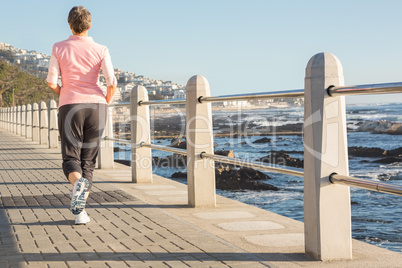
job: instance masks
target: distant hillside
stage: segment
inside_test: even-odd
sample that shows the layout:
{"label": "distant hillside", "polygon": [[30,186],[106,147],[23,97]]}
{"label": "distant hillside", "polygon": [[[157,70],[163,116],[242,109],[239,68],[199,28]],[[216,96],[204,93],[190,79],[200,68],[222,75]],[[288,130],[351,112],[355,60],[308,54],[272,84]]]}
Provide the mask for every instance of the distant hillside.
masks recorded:
{"label": "distant hillside", "polygon": [[37,77],[19,69],[18,67],[4,60],[0,60],[0,107],[9,107],[13,105],[13,90],[14,92],[14,105],[23,105],[36,102],[44,101],[46,102],[52,99],[58,100],[58,96],[49,89],[45,81]]}

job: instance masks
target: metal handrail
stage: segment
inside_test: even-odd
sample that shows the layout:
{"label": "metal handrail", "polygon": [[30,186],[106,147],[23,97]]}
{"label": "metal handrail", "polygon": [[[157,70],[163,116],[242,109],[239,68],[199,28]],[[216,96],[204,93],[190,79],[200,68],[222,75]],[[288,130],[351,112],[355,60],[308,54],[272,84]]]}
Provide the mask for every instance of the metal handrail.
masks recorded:
{"label": "metal handrail", "polygon": [[385,193],[402,196],[402,188],[401,186],[393,185],[385,183],[381,183],[373,181],[365,180],[343,175],[339,175],[336,173],[332,173],[329,177],[329,181],[334,184],[338,184],[355,187],[364,189],[374,191]]}
{"label": "metal handrail", "polygon": [[328,96],[341,96],[354,95],[377,94],[383,94],[402,93],[402,82],[396,82],[394,83],[369,84],[364,85],[344,86],[330,86],[327,90]]}
{"label": "metal handrail", "polygon": [[159,100],[143,101],[139,101],[138,104],[139,106],[144,105],[164,105],[181,104],[186,104],[186,99],[179,99],[175,100],[173,99],[170,99],[166,100]]}
{"label": "metal handrail", "polygon": [[[289,98],[304,97],[304,89],[298,89],[294,90],[281,91],[265,92],[244,94],[228,95],[216,96],[204,97],[200,96],[198,100],[200,103],[205,102],[221,102],[225,101],[246,100],[264,99],[285,98]],[[186,99],[179,99],[177,100],[163,100],[143,101],[139,101],[138,105],[154,105],[177,104],[186,104]]]}
{"label": "metal handrail", "polygon": [[[356,95],[369,94],[383,94],[402,93],[402,82],[391,83],[371,84],[348,86],[330,86],[327,90],[328,96]],[[291,98],[304,97],[304,89],[298,89],[294,90],[288,90],[268,92],[253,93],[245,94],[225,95],[219,96],[199,97],[198,102],[218,102],[229,101],[248,100],[263,99],[286,98]],[[144,105],[161,105],[182,104],[186,104],[186,99],[180,99],[174,100],[171,99],[167,100],[140,101],[138,103],[139,106]],[[125,103],[114,104],[108,105],[111,107],[122,107],[131,105],[127,102]]]}
{"label": "metal handrail", "polygon": [[138,145],[141,147],[147,147],[153,149],[169,152],[170,152],[183,155],[187,155],[187,151],[183,149],[173,148],[168,146],[164,146],[152,144],[144,143],[146,142],[142,142]]}
{"label": "metal handrail", "polygon": [[[150,144],[143,142],[140,143],[136,145],[140,147],[147,147],[153,149],[169,152],[185,155],[187,155],[187,151],[182,149],[173,148],[168,146],[165,146]],[[127,140],[105,137],[104,140],[114,141],[117,142],[122,143],[131,144],[131,141]]]}
{"label": "metal handrail", "polygon": [[304,97],[304,89],[295,89],[297,90],[275,91],[271,92],[251,93],[247,94],[225,95],[219,96],[201,97],[199,98],[199,102],[219,102],[226,101],[245,100],[264,99],[285,98],[289,98]]}
{"label": "metal handrail", "polygon": [[237,158],[230,157],[212,154],[207,153],[203,151],[200,155],[201,158],[209,158],[219,162],[241,166],[253,168],[266,171],[284,174],[302,177],[304,176],[304,171],[303,173],[302,169],[285,167],[278,165],[266,164],[262,162],[249,162],[243,161]]}
{"label": "metal handrail", "polygon": [[110,138],[106,136],[106,137],[103,138],[103,140],[115,141],[116,142],[120,143],[131,144],[131,141],[130,140],[118,139],[114,138]]}
{"label": "metal handrail", "polygon": [[[271,165],[260,163],[254,162],[246,162],[241,160],[237,158],[227,157],[213,154],[209,154],[205,152],[200,153],[200,158],[209,158],[219,162],[231,164],[239,166],[242,166],[254,168],[267,171],[285,174],[303,177],[304,175],[303,171],[299,171],[302,170],[294,168],[292,169],[277,165]],[[187,151],[183,149],[173,148],[168,146],[164,146],[145,143],[146,142],[141,142],[139,147],[146,147],[150,148],[183,155],[187,155]]]}
{"label": "metal handrail", "polygon": [[125,107],[130,106],[130,102],[124,102],[122,103],[118,103],[110,104],[107,106],[112,107]]}

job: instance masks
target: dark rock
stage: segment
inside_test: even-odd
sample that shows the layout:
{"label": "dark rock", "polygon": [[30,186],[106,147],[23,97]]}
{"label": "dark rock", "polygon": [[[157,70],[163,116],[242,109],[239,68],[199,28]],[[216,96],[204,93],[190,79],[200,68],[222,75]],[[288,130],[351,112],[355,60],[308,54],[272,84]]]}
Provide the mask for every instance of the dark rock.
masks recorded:
{"label": "dark rock", "polygon": [[153,157],[153,165],[159,167],[183,167],[187,166],[187,158],[185,155],[175,154],[174,154],[169,156],[160,158],[161,157]]}
{"label": "dark rock", "polygon": [[391,174],[387,174],[384,173],[380,174],[377,176],[377,180],[378,179],[382,181],[389,181],[391,178]]}
{"label": "dark rock", "polygon": [[[215,170],[216,188],[222,190],[232,190],[236,191],[243,190],[272,190],[276,191],[280,189],[272,185],[265,183],[259,181],[262,180],[267,180],[271,178],[269,176],[259,171],[249,168],[232,169],[228,166],[217,166]],[[172,174],[171,178],[187,178],[187,173],[177,172]]]}
{"label": "dark rock", "polygon": [[303,123],[295,123],[293,124],[288,124],[281,126],[277,126],[275,127],[273,132],[302,132],[303,130]]}
{"label": "dark rock", "polygon": [[243,113],[241,114],[235,114],[230,116],[231,121],[232,120],[236,120],[243,119],[249,116],[247,114],[243,114]]}
{"label": "dark rock", "polygon": [[291,157],[286,153],[282,151],[277,151],[271,153],[266,156],[259,159],[259,161],[265,162],[268,163],[280,165],[294,167],[299,168],[303,168],[304,164],[304,160],[297,158],[293,158]]}
{"label": "dark rock", "polygon": [[227,190],[271,190],[276,191],[280,189],[275,186],[254,180],[252,179],[255,177],[259,179],[264,176],[257,173],[262,173],[251,169],[250,169],[242,169],[235,170],[224,170],[220,172],[216,170],[216,189]]}
{"label": "dark rock", "polygon": [[[159,167],[183,167],[187,166],[187,157],[184,155],[178,154],[174,154],[169,156],[163,157],[153,157],[153,165]],[[234,157],[233,150],[218,150],[214,152],[214,154],[231,157]],[[220,166],[224,165],[228,165],[226,164],[222,164],[222,165],[218,162],[215,164]]]}
{"label": "dark rock", "polygon": [[272,179],[267,175],[257,170],[250,168],[240,168],[238,171],[242,179],[253,180],[263,180]]}
{"label": "dark rock", "polygon": [[183,116],[177,115],[173,115],[171,116],[165,116],[155,117],[154,121],[153,122],[153,126],[155,134],[155,136],[177,136],[181,134],[179,133],[185,133],[185,117]]}
{"label": "dark rock", "polygon": [[238,144],[243,145],[247,144],[247,142],[246,142],[242,142]]}
{"label": "dark rock", "polygon": [[253,144],[260,143],[271,143],[272,141],[273,140],[266,137],[259,139],[253,142]]}
{"label": "dark rock", "polygon": [[351,205],[358,205],[359,203],[355,201],[351,201]]}
{"label": "dark rock", "polygon": [[385,121],[369,121],[365,122],[359,126],[358,131],[366,131],[381,134],[402,135],[402,123],[398,123]]}
{"label": "dark rock", "polygon": [[127,160],[122,160],[116,159],[113,161],[127,166],[131,166],[131,161]]}
{"label": "dark rock", "polygon": [[170,146],[176,148],[182,149],[186,149],[186,141],[180,138],[176,139],[172,139],[171,142]]}
{"label": "dark rock", "polygon": [[386,155],[389,156],[402,156],[402,147],[399,147],[399,148],[392,150],[390,150],[386,151]]}
{"label": "dark rock", "polygon": [[372,161],[374,163],[389,164],[398,162],[402,162],[402,157],[385,157],[387,158],[383,158],[378,160]]}
{"label": "dark rock", "polygon": [[181,172],[176,172],[172,174],[171,177],[172,178],[187,178],[187,173]]}
{"label": "dark rock", "polygon": [[233,151],[234,150],[219,150],[218,152],[218,150],[213,153],[217,155],[232,157],[235,157]]}
{"label": "dark rock", "polygon": [[288,154],[292,153],[293,154],[304,154],[304,151],[288,150],[282,150],[278,151],[274,150],[269,150],[271,151],[260,151],[260,153],[266,153],[270,154],[271,153],[280,154],[284,153]]}
{"label": "dark rock", "polygon": [[358,146],[360,147],[349,147],[348,150],[349,155],[361,157],[382,157],[386,155],[386,151],[380,148],[375,147],[373,148],[364,147]]}

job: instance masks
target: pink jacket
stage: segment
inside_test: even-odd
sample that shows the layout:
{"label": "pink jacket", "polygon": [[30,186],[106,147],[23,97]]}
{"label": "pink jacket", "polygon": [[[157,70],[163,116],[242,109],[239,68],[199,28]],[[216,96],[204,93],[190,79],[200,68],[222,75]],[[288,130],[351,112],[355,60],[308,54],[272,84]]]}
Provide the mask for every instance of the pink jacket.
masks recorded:
{"label": "pink jacket", "polygon": [[68,39],[54,44],[48,70],[47,83],[57,84],[59,75],[61,75],[62,85],[60,92],[59,107],[67,104],[84,103],[106,103],[105,95],[98,84],[100,68],[106,80],[107,86],[113,85],[117,84],[109,52],[107,47],[94,42],[92,37],[71,35]]}

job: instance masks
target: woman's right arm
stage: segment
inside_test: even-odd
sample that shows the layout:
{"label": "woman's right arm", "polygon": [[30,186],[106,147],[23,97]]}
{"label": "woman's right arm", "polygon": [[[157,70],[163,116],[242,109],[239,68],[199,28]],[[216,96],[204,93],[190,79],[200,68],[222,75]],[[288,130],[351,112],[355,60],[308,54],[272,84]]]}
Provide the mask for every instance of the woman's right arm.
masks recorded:
{"label": "woman's right arm", "polygon": [[107,86],[107,92],[106,97],[105,97],[108,104],[110,104],[112,98],[115,93],[117,86],[117,82],[116,78],[114,74],[114,70],[109,52],[110,51],[106,50],[106,55],[101,64],[102,71],[103,75],[105,78]]}

